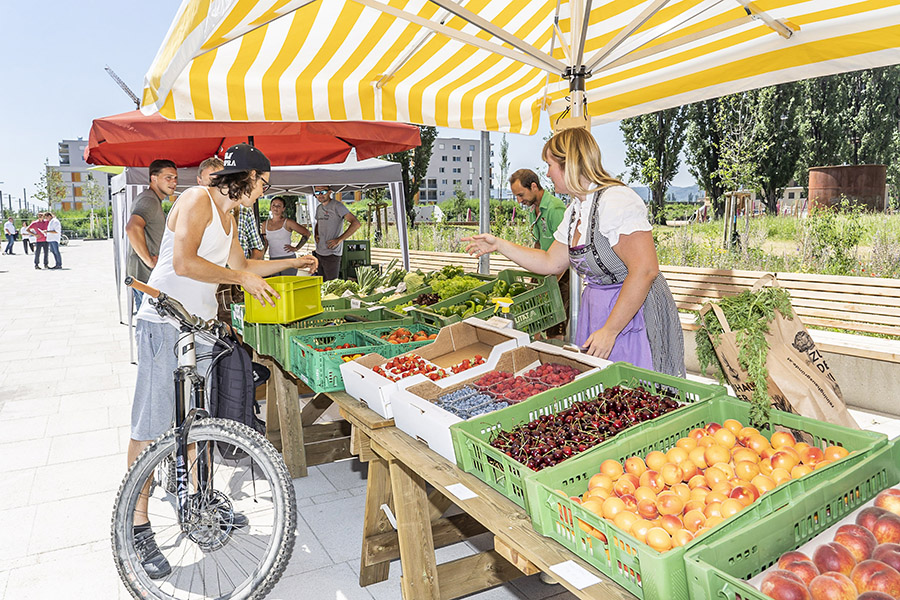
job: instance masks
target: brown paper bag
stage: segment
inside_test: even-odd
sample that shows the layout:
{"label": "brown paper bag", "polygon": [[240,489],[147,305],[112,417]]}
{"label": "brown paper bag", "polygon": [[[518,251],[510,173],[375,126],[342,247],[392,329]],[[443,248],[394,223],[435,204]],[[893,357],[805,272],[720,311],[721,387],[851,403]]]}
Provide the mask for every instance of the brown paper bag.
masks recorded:
{"label": "brown paper bag", "polygon": [[[776,311],[776,316],[770,324],[769,332],[766,336],[769,348],[766,364],[768,371],[767,390],[775,409],[791,412],[822,421],[858,429],[858,425],[846,409],[840,389],[825,360],[797,315],[790,319]],[[719,336],[718,346],[712,339],[714,349],[725,374],[738,397],[749,402],[753,391],[753,385],[747,372],[739,364],[738,357],[740,348],[737,342],[737,333],[732,331],[723,312],[717,304],[707,303],[701,310],[701,317],[712,309],[725,332]],[[766,274],[751,288],[755,291],[768,284],[778,286],[774,275]]]}

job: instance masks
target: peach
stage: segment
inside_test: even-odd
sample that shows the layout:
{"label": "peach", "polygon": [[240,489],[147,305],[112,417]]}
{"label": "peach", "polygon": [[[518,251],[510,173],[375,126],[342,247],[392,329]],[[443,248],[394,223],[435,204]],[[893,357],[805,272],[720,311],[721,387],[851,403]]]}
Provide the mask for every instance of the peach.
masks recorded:
{"label": "peach", "polygon": [[697,447],[689,451],[689,460],[695,464],[701,470],[706,468],[709,466],[706,462],[704,456],[706,447]]}
{"label": "peach", "polygon": [[884,509],[872,506],[865,508],[858,513],[855,520],[856,524],[861,525],[871,531],[876,520],[883,515],[889,513]]}
{"label": "peach", "polygon": [[796,441],[791,433],[782,431],[777,431],[772,434],[770,442],[773,448],[778,449],[787,446],[795,446]]}
{"label": "peach", "polygon": [[817,547],[811,559],[821,573],[824,573],[832,571],[841,573],[849,576],[856,565],[856,561],[849,549],[836,542],[830,542]]}
{"label": "peach", "polygon": [[834,541],[846,547],[851,552],[858,563],[871,558],[878,542],[873,533],[861,525],[849,524],[840,526],[835,534]]}
{"label": "peach", "polygon": [[716,483],[719,483],[723,481],[727,481],[727,477],[726,473],[719,469],[715,467],[708,467],[704,473],[707,483],[711,489]]}
{"label": "peach", "polygon": [[798,442],[792,447],[799,453],[800,453],[805,449],[811,447],[805,442]]}
{"label": "peach", "polygon": [[719,445],[727,449],[732,448],[736,442],[735,434],[728,429],[723,427],[714,433],[713,436],[717,443]]}
{"label": "peach", "polygon": [[745,505],[736,499],[729,498],[722,502],[720,510],[723,518],[727,519],[744,509]]}
{"label": "peach", "polygon": [[748,435],[745,439],[744,445],[760,456],[763,450],[771,447],[767,439],[758,433]]}
{"label": "peach", "polygon": [[646,465],[649,470],[659,471],[664,464],[668,461],[665,454],[659,451],[652,451],[646,455]]}
{"label": "peach", "polygon": [[666,454],[667,462],[677,465],[689,458],[688,451],[682,448],[676,446],[670,449]]}
{"label": "peach", "polygon": [[631,533],[639,542],[645,542],[647,531],[653,527],[651,522],[642,518],[634,522],[631,528]]}
{"label": "peach", "polygon": [[812,466],[824,459],[824,453],[820,448],[811,446],[799,451],[801,460],[804,464]]}
{"label": "peach", "polygon": [[707,526],[710,526],[709,522],[712,517],[722,518],[721,507],[721,502],[712,502],[714,503],[707,504],[704,510],[704,514],[707,518]]}
{"label": "peach", "polygon": [[679,439],[676,443],[676,446],[683,449],[688,452],[693,449],[697,447],[697,442],[694,438],[688,437]]}
{"label": "peach", "polygon": [[688,480],[688,485],[692,490],[698,488],[708,488],[707,482],[704,474],[698,474]]}
{"label": "peach", "polygon": [[692,510],[685,513],[683,518],[684,528],[695,534],[706,522],[706,517],[700,510]]}
{"label": "peach", "polygon": [[590,499],[582,502],[582,507],[593,513],[598,516],[603,517],[603,512],[602,508],[603,506],[603,502],[595,499]]}
{"label": "peach", "polygon": [[724,521],[724,518],[720,515],[713,515],[708,517],[706,522],[704,526],[705,529],[712,529],[720,523]]}
{"label": "peach", "polygon": [[760,469],[760,473],[766,475],[770,475],[773,469],[770,459],[766,458],[767,459],[759,459],[758,464]]}
{"label": "peach", "polygon": [[633,456],[626,459],[624,467],[626,473],[632,474],[638,477],[647,469],[646,465],[641,457],[637,456]]}
{"label": "peach", "polygon": [[693,439],[696,441],[698,441],[703,437],[707,435],[707,432],[703,429],[699,428],[695,428],[689,432],[688,437]]}
{"label": "peach", "polygon": [[755,502],[759,495],[755,487],[751,484],[747,485],[741,485],[734,488],[729,495],[731,499],[734,499],[740,502],[742,506],[746,507]]}
{"label": "peach", "polygon": [[674,536],[677,531],[683,529],[684,525],[681,518],[679,516],[672,514],[662,516],[661,521],[661,525],[664,530],[672,536]]}
{"label": "peach", "polygon": [[620,498],[612,496],[603,501],[602,508],[602,516],[608,520],[612,520],[617,514],[625,509],[625,504]]}
{"label": "peach", "polygon": [[849,455],[849,451],[845,448],[838,446],[828,446],[824,451],[824,458],[833,462],[841,459]]}
{"label": "peach", "polygon": [[685,504],[678,495],[670,491],[659,494],[656,505],[660,515],[681,515]]}
{"label": "peach", "polygon": [[778,561],[777,566],[779,569],[783,569],[783,565],[793,561],[811,561],[810,557],[803,553],[798,551],[789,551],[783,554],[782,554]]}
{"label": "peach", "polygon": [[796,560],[787,562],[779,561],[779,569],[783,569],[792,572],[802,579],[806,585],[810,585],[810,582],[820,574],[819,570],[811,560]]}
{"label": "peach", "polygon": [[682,529],[675,532],[672,536],[672,543],[673,547],[677,547],[684,546],[691,542],[694,538],[693,533],[685,529]]}
{"label": "peach", "polygon": [[762,474],[755,477],[751,480],[751,484],[758,490],[761,495],[775,488],[776,484],[772,478]]}
{"label": "peach", "polygon": [[670,491],[674,492],[684,503],[686,503],[691,500],[691,491],[687,484],[681,483],[673,485]]}
{"label": "peach", "polygon": [[639,482],[638,477],[631,473],[624,473],[615,481],[613,490],[617,496],[621,497],[621,496],[633,494],[637,487],[639,487]]}
{"label": "peach", "polygon": [[790,474],[792,479],[797,479],[804,476],[813,471],[813,468],[807,465],[803,464],[799,464],[790,469]]}
{"label": "peach", "polygon": [[729,498],[728,494],[722,491],[713,491],[706,495],[704,500],[707,505],[714,503],[719,503],[723,502]]}
{"label": "peach", "polygon": [[725,474],[727,479],[731,479],[735,478],[734,467],[728,462],[719,462],[712,465],[712,466],[721,470]]}
{"label": "peach", "polygon": [[754,461],[743,460],[735,463],[734,472],[735,472],[735,476],[744,481],[751,482],[753,478],[760,474],[760,469],[758,463]]}
{"label": "peach", "polygon": [[704,510],[706,505],[703,500],[690,500],[685,503],[684,513],[694,510],[698,511],[702,513]]}
{"label": "peach", "polygon": [[764,459],[771,459],[776,453],[780,451],[775,449],[770,446],[760,449],[760,457]]}
{"label": "peach", "polygon": [[890,513],[881,516],[876,520],[871,530],[879,544],[886,543],[900,543],[900,516]]}
{"label": "peach", "polygon": [[742,461],[750,461],[755,463],[759,461],[759,456],[754,452],[748,448],[740,446],[737,446],[732,449],[732,462],[736,463]]}
{"label": "peach", "polygon": [[714,437],[710,435],[706,435],[698,440],[698,447],[704,448],[704,450],[709,447],[717,444]]}
{"label": "peach", "polygon": [[867,560],[858,564],[853,570],[850,577],[859,592],[874,591],[883,592],[895,598],[900,597],[900,572],[878,560]]}
{"label": "peach", "polygon": [[782,468],[774,468],[770,474],[771,478],[775,481],[776,485],[780,485],[791,480],[790,472]]}
{"label": "peach", "polygon": [[595,498],[600,500],[604,500],[612,495],[610,491],[602,487],[595,487],[587,491],[584,499]]}
{"label": "peach", "polygon": [[622,464],[615,460],[611,459],[605,459],[600,466],[600,473],[609,477],[612,481],[616,481],[624,472]]}
{"label": "peach", "polygon": [[889,488],[879,493],[875,500],[874,505],[900,516],[900,489]]}
{"label": "peach", "polygon": [[744,427],[740,422],[734,419],[726,419],[722,425],[733,434],[737,436]]}
{"label": "peach", "polygon": [[900,544],[890,543],[885,543],[877,546],[873,552],[871,558],[885,563],[900,572]]}
{"label": "peach", "polygon": [[614,517],[613,522],[619,528],[626,532],[630,532],[633,525],[640,517],[634,513],[626,510],[619,513]]}
{"label": "peach", "polygon": [[609,476],[599,473],[592,476],[588,484],[588,489],[592,489],[596,487],[602,487],[612,493],[614,482]]}
{"label": "peach", "polygon": [[788,571],[777,569],[771,571],[765,575],[760,586],[760,591],[765,595],[776,600],[810,600],[811,597],[806,586],[798,576]]}
{"label": "peach", "polygon": [[670,534],[661,527],[653,527],[646,533],[646,543],[652,548],[660,552],[664,552],[672,548],[672,542]]}
{"label": "peach", "polygon": [[638,502],[638,514],[644,519],[649,521],[657,518],[659,515],[656,502],[648,500],[642,500]]}
{"label": "peach", "polygon": [[689,458],[687,458],[678,465],[682,470],[683,477],[683,481],[687,482],[688,481],[700,473],[700,468]]}
{"label": "peach", "polygon": [[714,465],[720,462],[728,462],[731,458],[730,451],[726,448],[717,444],[714,444],[707,447],[704,453],[704,458],[707,465]]}
{"label": "peach", "polygon": [[759,431],[752,427],[743,427],[736,435],[737,438],[743,446],[748,446],[747,441],[752,435],[759,435]]}
{"label": "peach", "polygon": [[663,478],[655,469],[649,469],[642,474],[639,479],[639,487],[647,487],[655,493],[658,494],[664,489],[665,485]]}
{"label": "peach", "polygon": [[799,459],[787,452],[779,449],[770,459],[773,470],[781,468],[789,472],[799,463]]}
{"label": "peach", "polygon": [[620,497],[625,506],[625,510],[636,514],[638,501],[635,496],[630,494],[627,494]]}
{"label": "peach", "polygon": [[648,487],[644,486],[639,486],[635,491],[633,495],[639,503],[642,500],[650,500],[655,503],[657,497],[657,493],[653,490]]}
{"label": "peach", "polygon": [[672,486],[682,482],[684,475],[681,467],[676,464],[671,463],[667,463],[663,465],[660,473],[666,485]]}
{"label": "peach", "polygon": [[812,600],[856,600],[857,591],[853,581],[845,575],[838,573],[829,572],[817,576],[808,582],[809,590]]}

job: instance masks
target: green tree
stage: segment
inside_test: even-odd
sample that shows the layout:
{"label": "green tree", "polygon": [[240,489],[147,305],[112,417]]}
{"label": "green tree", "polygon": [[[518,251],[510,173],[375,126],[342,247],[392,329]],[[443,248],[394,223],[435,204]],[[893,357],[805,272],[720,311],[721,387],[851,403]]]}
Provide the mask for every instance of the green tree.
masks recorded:
{"label": "green tree", "polygon": [[759,165],[764,154],[769,148],[772,142],[760,138],[756,109],[758,89],[719,98],[720,107],[717,117],[717,126],[721,135],[719,168],[717,174],[727,190],[736,191],[744,189],[751,190],[759,188],[761,179]]}
{"label": "green tree", "polygon": [[66,187],[64,183],[60,172],[49,165],[49,160],[45,158],[44,164],[37,187],[37,191],[32,196],[33,200],[47,204],[48,208],[53,209],[54,205],[59,204],[66,196]]}
{"label": "green tree", "polygon": [[468,200],[460,184],[456,184],[453,195],[450,199],[443,201],[439,205],[445,216],[448,221],[462,220],[468,207]]}
{"label": "green tree", "polygon": [[808,185],[808,171],[810,167],[842,164],[848,153],[847,149],[849,142],[843,107],[847,104],[846,88],[836,85],[837,80],[832,77],[822,77],[798,82],[802,92],[802,105],[799,111],[799,138],[801,142],[801,149],[794,178],[803,186]]}
{"label": "green tree", "polygon": [[414,149],[388,155],[383,158],[400,164],[405,197],[407,219],[410,227],[415,227],[414,212],[416,195],[422,182],[425,178],[432,153],[433,142],[437,136],[437,127],[419,125],[421,144]]}
{"label": "green tree", "polygon": [[798,109],[801,103],[800,87],[796,84],[790,83],[761,89],[755,94],[755,120],[756,124],[754,135],[758,140],[766,140],[770,143],[760,151],[758,166],[759,182],[764,196],[766,211],[771,214],[777,214],[777,201],[794,175],[801,148],[798,142]]}
{"label": "green tree", "polygon": [[677,107],[649,114],[623,120],[620,125],[626,146],[625,162],[631,169],[631,177],[649,187],[651,192],[650,206],[653,222],[660,223],[664,218],[665,191],[678,171],[680,161],[679,156],[684,142],[683,133],[686,123],[684,107]]}
{"label": "green tree", "polygon": [[504,195],[504,191],[507,185],[507,178],[509,170],[509,164],[508,149],[509,145],[507,140],[506,133],[504,133],[500,145],[500,160],[499,165],[500,173],[499,192],[501,201]]}
{"label": "green tree", "polygon": [[719,106],[717,98],[689,105],[686,110],[686,142],[685,153],[689,171],[709,198],[715,215],[720,218],[724,213],[723,195],[725,190],[717,173],[719,168],[721,137],[717,125]]}

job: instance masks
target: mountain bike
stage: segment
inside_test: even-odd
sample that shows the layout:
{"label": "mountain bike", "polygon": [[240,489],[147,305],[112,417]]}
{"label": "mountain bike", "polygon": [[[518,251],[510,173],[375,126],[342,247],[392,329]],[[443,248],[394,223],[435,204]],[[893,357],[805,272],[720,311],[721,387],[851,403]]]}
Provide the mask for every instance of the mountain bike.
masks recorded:
{"label": "mountain bike", "polygon": [[[281,576],[292,553],[296,534],[296,504],[291,478],[279,453],[262,435],[242,423],[210,417],[205,407],[205,377],[198,372],[195,336],[227,346],[220,356],[233,350],[225,336],[227,325],[214,320],[204,321],[192,315],[178,301],[129,277],[125,283],[145,293],[160,315],[177,320],[181,332],[175,350],[179,362],[174,374],[175,398],[175,426],[148,446],[132,464],[118,491],[112,518],[112,544],[115,561],[121,578],[134,598],[165,600],[199,598],[260,599],[268,593]],[[139,500],[145,500],[156,544],[172,570],[147,572],[142,564],[141,554],[146,550],[145,539],[134,531],[135,513]],[[243,458],[226,460],[222,450]],[[212,357],[211,372],[218,357]]]}

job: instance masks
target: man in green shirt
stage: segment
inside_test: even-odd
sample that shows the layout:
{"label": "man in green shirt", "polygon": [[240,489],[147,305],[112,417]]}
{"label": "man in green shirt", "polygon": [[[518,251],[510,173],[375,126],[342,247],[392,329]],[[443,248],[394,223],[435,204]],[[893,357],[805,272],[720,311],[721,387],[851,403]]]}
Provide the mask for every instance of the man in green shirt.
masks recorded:
{"label": "man in green shirt", "polygon": [[534,211],[534,220],[532,224],[532,233],[535,240],[535,247],[547,251],[554,240],[554,234],[562,220],[566,207],[562,201],[542,188],[537,174],[528,169],[520,169],[513,173],[509,179],[510,187],[515,198],[521,205]]}
{"label": "man in green shirt", "polygon": [[[532,234],[535,241],[534,247],[547,251],[554,241],[554,234],[562,221],[566,207],[562,201],[542,188],[537,174],[528,169],[520,169],[511,174],[509,181],[510,187],[515,198],[524,207],[531,208],[534,212],[534,220],[532,224]],[[549,338],[564,338],[568,321],[569,289],[569,277],[567,269],[559,278],[559,286],[567,317],[563,322],[546,330],[543,334]]]}

